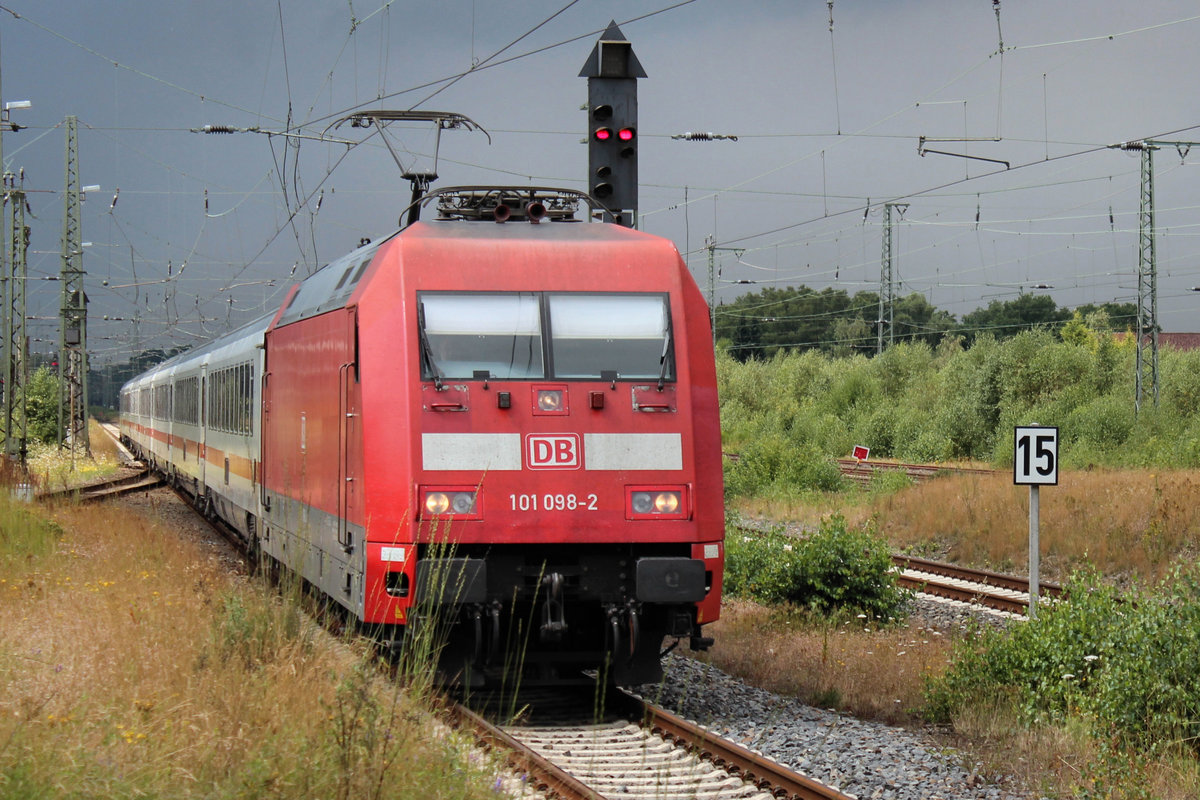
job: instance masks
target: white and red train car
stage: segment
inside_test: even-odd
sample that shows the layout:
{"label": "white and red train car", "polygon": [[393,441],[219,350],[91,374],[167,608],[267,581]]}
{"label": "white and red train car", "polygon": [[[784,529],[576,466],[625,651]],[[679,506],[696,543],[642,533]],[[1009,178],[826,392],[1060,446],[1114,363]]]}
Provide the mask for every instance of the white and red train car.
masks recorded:
{"label": "white and red train car", "polygon": [[671,242],[613,224],[575,221],[579,194],[560,190],[471,189],[437,191],[438,218],[416,223],[333,262],[293,288],[277,313],[170,360],[129,382],[122,390],[122,432],[133,448],[241,534],[250,550],[277,561],[391,641],[402,642],[405,628],[435,611],[451,623],[440,663],[443,672],[478,684],[518,665],[525,677],[565,681],[584,669],[600,669],[622,684],[657,680],[664,640],[687,640],[694,649],[709,646],[701,628],[718,617],[723,564],[723,498],[716,380],[708,307]]}

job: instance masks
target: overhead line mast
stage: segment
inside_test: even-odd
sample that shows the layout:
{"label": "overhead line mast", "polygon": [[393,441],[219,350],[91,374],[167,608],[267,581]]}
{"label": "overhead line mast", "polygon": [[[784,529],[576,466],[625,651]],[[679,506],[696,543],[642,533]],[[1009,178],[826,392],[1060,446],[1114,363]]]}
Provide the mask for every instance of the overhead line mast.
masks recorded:
{"label": "overhead line mast", "polygon": [[30,230],[25,224],[26,196],[22,186],[17,186],[13,173],[5,172],[3,189],[9,224],[9,240],[11,244],[11,272],[5,264],[3,282],[7,285],[4,294],[4,360],[5,364],[4,383],[5,454],[23,467],[26,463],[27,444],[26,390],[28,382],[26,319],[27,251],[30,239]]}
{"label": "overhead line mast", "polygon": [[1152,395],[1154,407],[1159,405],[1158,347],[1159,337],[1155,210],[1153,152],[1164,146],[1175,147],[1183,159],[1191,148],[1200,143],[1188,141],[1147,140],[1133,142],[1123,142],[1109,147],[1141,153],[1139,219],[1137,325],[1136,340],[1135,413],[1140,410],[1148,393]]}
{"label": "overhead line mast", "polygon": [[73,457],[77,454],[91,456],[88,428],[86,326],[87,302],[83,281],[80,199],[81,193],[79,178],[77,136],[77,117],[66,116],[65,186],[62,237],[62,252],[60,324],[60,353],[59,434],[60,448],[69,448]]}
{"label": "overhead line mast", "polygon": [[889,203],[884,204],[884,221],[881,260],[881,270],[879,304],[877,327],[877,353],[882,353],[885,348],[894,344],[894,311],[895,299],[893,233],[893,210],[898,208],[901,217],[909,204]]}

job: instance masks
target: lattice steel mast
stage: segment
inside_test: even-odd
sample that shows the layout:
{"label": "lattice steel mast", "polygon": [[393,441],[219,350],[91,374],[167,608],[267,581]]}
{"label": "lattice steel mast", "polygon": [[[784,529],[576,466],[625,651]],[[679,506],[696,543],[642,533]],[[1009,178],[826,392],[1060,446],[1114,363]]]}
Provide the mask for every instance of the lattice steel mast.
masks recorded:
{"label": "lattice steel mast", "polygon": [[26,196],[22,184],[18,187],[14,174],[6,172],[3,177],[11,257],[11,272],[6,264],[4,272],[5,291],[4,334],[4,374],[5,454],[24,465],[27,454],[26,388],[28,381],[26,322],[27,251],[30,239],[30,230],[25,224]]}
{"label": "lattice steel mast", "polygon": [[882,353],[885,348],[894,344],[894,317],[895,289],[893,269],[894,264],[893,243],[893,209],[898,208],[902,216],[909,204],[884,203],[884,221],[881,260],[881,272],[877,329],[877,353]]}
{"label": "lattice steel mast", "polygon": [[1181,141],[1145,140],[1111,145],[1116,149],[1141,152],[1139,205],[1138,284],[1136,345],[1135,412],[1140,410],[1147,393],[1151,393],[1155,407],[1159,402],[1158,348],[1159,338],[1155,208],[1153,152],[1164,146],[1176,147],[1182,159],[1197,142]]}
{"label": "lattice steel mast", "polygon": [[62,246],[62,268],[60,280],[62,287],[60,314],[60,369],[59,424],[60,447],[70,448],[73,453],[91,454],[87,423],[88,408],[87,399],[86,309],[87,301],[83,284],[80,199],[77,140],[77,118],[69,115],[66,120],[66,156]]}

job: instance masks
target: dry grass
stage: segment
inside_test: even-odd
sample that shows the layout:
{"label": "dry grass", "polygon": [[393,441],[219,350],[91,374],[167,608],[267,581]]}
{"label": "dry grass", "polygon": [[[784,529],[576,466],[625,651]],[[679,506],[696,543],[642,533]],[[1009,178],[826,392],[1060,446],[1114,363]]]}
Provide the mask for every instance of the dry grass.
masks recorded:
{"label": "dry grass", "polygon": [[848,711],[857,716],[897,724],[914,722],[914,713],[923,705],[922,692],[926,676],[943,670],[952,646],[944,634],[919,627],[877,628],[859,620],[825,624],[814,623],[801,616],[771,610],[745,600],[730,600],[723,606],[722,617],[711,629],[718,643],[705,659],[724,671],[740,676],[754,685],[781,694],[798,697],[813,705]]}
{"label": "dry grass", "polygon": [[1017,721],[1009,707],[998,703],[971,709],[954,720],[954,736],[946,742],[981,755],[991,772],[1016,778],[1024,785],[1037,791],[1037,796],[1136,798],[1159,800],[1194,800],[1200,796],[1200,766],[1192,756],[1150,758],[1141,753],[1126,751],[1106,751],[1105,742],[1098,740],[1082,718],[1073,718],[1067,726],[1027,726]]}
{"label": "dry grass", "polygon": [[[1116,578],[1136,577],[1148,582],[1161,578],[1176,560],[1194,554],[1200,544],[1200,470],[1154,472],[1120,471],[1069,472],[1061,474],[1059,486],[1041,487],[1039,509],[1042,568],[1048,579],[1060,579],[1087,563]],[[958,563],[987,565],[995,568],[1023,571],[1028,561],[1029,488],[1012,485],[1011,475],[944,476],[878,500],[858,512],[875,516],[881,534],[896,546],[935,551]]]}
{"label": "dry grass", "polygon": [[13,514],[0,499],[0,590],[4,611],[0,621],[0,797],[350,797],[493,797],[490,767],[468,764],[455,738],[431,739],[424,707],[378,677],[368,655],[352,642],[339,642],[313,629],[291,601],[233,574],[216,552],[147,520],[131,519],[110,508],[67,509],[60,513],[61,537],[53,547],[10,553]]}
{"label": "dry grass", "polygon": [[[742,602],[731,602],[724,607],[710,660],[751,683],[863,716],[903,724],[920,724],[913,711],[920,708],[925,675],[940,674],[951,656],[951,635],[937,636],[921,630],[865,631],[844,625],[832,629]],[[1059,485],[1040,489],[1042,576],[1059,581],[1085,563],[1118,580],[1158,581],[1179,560],[1192,560],[1200,549],[1200,471],[1095,471],[1061,473]],[[874,520],[879,532],[894,546],[957,562],[1020,573],[1027,567],[1030,490],[1012,485],[1011,474],[991,475],[947,475],[891,494],[860,492],[811,498],[804,504],[754,502],[741,507],[743,513],[814,526],[829,513],[842,513],[852,524]],[[1108,752],[1080,720],[1067,727],[1028,727],[1018,722],[1001,697],[993,706],[973,708],[954,722],[955,738],[947,741],[984,761],[993,773],[1015,776],[1034,791],[1055,796],[1140,797],[1182,800],[1200,797],[1200,764],[1190,755],[1151,761],[1136,754]]]}
{"label": "dry grass", "polygon": [[[1048,580],[1061,580],[1085,563],[1116,579],[1137,578],[1151,583],[1164,576],[1174,562],[1200,555],[1200,470],[1116,471],[1060,472],[1060,485],[1041,487],[1039,509],[1042,575]],[[840,512],[852,525],[874,520],[880,534],[896,547],[961,563],[1020,573],[1028,563],[1029,487],[1014,486],[1008,472],[990,475],[945,475],[894,493],[853,491],[841,494],[815,495],[801,501],[749,500],[739,507],[748,516],[787,521],[815,527],[826,516]]]}
{"label": "dry grass", "polygon": [[115,443],[95,420],[89,420],[89,439],[91,451],[90,456],[61,449],[56,445],[48,445],[37,442],[30,442],[27,467],[30,480],[36,485],[44,489],[56,489],[78,486],[101,480],[115,473],[120,467]]}

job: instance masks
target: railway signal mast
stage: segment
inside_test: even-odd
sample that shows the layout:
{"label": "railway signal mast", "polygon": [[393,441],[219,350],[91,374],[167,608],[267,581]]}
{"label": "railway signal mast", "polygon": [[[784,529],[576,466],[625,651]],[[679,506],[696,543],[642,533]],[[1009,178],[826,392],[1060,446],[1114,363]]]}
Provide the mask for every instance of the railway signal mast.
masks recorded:
{"label": "railway signal mast", "polygon": [[608,209],[602,215],[604,220],[633,228],[637,227],[638,182],[637,79],[647,77],[629,42],[613,20],[592,50],[579,75],[588,79],[588,192]]}

